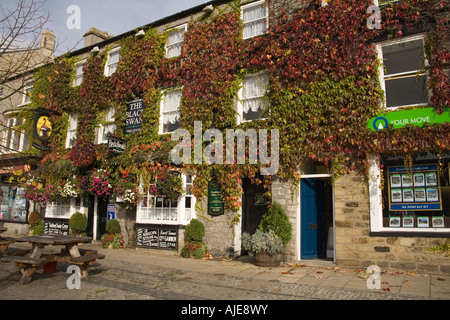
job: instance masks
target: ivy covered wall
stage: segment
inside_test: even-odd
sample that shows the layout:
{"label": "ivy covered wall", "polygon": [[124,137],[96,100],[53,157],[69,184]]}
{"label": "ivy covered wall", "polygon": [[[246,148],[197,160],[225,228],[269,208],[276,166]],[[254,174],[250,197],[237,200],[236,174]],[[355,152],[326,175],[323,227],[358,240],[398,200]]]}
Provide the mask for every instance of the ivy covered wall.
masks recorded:
{"label": "ivy covered wall", "polygon": [[[42,107],[56,112],[50,115],[53,129],[49,150],[31,149],[42,158],[41,165],[29,179],[27,187],[30,200],[44,202],[68,196],[67,188],[79,193],[123,195],[126,190],[136,190],[140,183],[147,189],[156,175],[169,177],[172,170],[190,170],[195,172],[193,193],[198,199],[204,195],[213,166],[186,164],[178,168],[170,163],[169,152],[176,142],[170,140],[170,135],[158,135],[160,104],[164,88],[182,87],[182,102],[180,108],[180,125],[192,133],[194,121],[202,121],[204,131],[211,126],[223,131],[227,128],[280,129],[280,164],[279,177],[289,179],[295,186],[300,178],[298,170],[302,163],[312,161],[324,164],[335,177],[357,170],[367,172],[367,155],[392,150],[408,153],[424,148],[434,149],[438,153],[448,149],[450,141],[450,124],[384,130],[373,132],[367,130],[367,120],[381,112],[383,96],[378,79],[378,62],[374,42],[421,32],[426,34],[426,52],[430,57],[428,67],[428,89],[430,105],[439,113],[449,104],[448,60],[448,18],[442,15],[447,5],[445,1],[418,0],[404,1],[382,9],[383,29],[368,29],[366,25],[368,1],[359,0],[334,0],[323,8],[314,2],[303,2],[303,8],[294,12],[271,10],[267,34],[243,41],[240,1],[234,1],[189,21],[181,55],[170,59],[165,58],[165,45],[168,33],[157,33],[157,26],[146,27],[143,38],[132,35],[119,39],[120,61],[116,72],[110,77],[103,76],[109,45],[98,54],[90,54],[84,67],[84,76],[81,86],[72,87],[78,56],[68,53],[36,73],[31,106],[19,113],[26,119],[23,128],[31,138],[35,109]],[[238,92],[245,75],[262,71],[268,73],[269,85],[265,98],[270,105],[267,119],[236,124],[236,107]],[[258,182],[259,164],[234,164],[214,166],[216,176],[222,186],[223,198],[227,211],[236,212],[241,207],[242,178],[246,176]],[[121,155],[110,154],[105,145],[95,144],[96,132],[109,108],[114,108],[116,129],[113,137],[127,141],[127,151]],[[124,135],[127,102],[141,97],[146,105],[141,117],[144,124],[140,132]],[[78,112],[77,140],[71,149],[65,149],[69,115]],[[269,8],[279,8],[279,2],[267,1]],[[272,177],[266,176],[262,182],[269,186]],[[212,110],[216,113],[214,124]]]}

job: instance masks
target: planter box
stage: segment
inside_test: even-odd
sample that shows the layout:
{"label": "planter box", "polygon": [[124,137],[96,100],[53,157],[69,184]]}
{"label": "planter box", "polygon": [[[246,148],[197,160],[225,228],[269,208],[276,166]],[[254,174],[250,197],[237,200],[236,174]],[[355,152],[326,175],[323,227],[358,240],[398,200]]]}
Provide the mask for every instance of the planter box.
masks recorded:
{"label": "planter box", "polygon": [[257,253],[255,256],[255,263],[257,266],[266,267],[279,267],[281,262],[282,257],[281,253],[271,256],[264,252],[260,252],[262,253]]}
{"label": "planter box", "polygon": [[54,273],[56,271],[57,261],[53,261],[51,262],[47,262],[47,263],[43,265],[43,273],[48,274]]}

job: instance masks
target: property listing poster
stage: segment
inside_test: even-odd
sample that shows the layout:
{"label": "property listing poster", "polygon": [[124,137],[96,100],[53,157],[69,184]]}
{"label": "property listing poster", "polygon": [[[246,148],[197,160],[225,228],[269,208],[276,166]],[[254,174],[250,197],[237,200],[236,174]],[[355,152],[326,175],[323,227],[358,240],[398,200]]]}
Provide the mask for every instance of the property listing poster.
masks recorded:
{"label": "property listing poster", "polygon": [[402,210],[413,211],[442,210],[442,205],[439,182],[438,167],[434,164],[428,165],[415,165],[411,168],[403,166],[393,166],[388,168],[389,198],[389,203],[390,211],[404,211]]}

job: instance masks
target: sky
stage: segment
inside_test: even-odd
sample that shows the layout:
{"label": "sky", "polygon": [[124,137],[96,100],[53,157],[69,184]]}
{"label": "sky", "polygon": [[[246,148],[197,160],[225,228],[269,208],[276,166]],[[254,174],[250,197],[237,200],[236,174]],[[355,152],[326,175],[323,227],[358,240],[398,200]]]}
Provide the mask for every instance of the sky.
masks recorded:
{"label": "sky", "polygon": [[[209,0],[46,0],[45,8],[50,12],[50,21],[47,25],[48,29],[54,32],[57,38],[56,56],[60,55],[66,52],[83,47],[83,35],[92,27],[105,31],[114,36],[118,35],[195,6],[209,2]],[[78,30],[75,24],[74,15],[75,11],[70,11],[67,13],[68,8],[73,5],[78,6],[80,13],[79,17],[80,25]],[[0,0],[0,2],[15,2],[15,0]]]}

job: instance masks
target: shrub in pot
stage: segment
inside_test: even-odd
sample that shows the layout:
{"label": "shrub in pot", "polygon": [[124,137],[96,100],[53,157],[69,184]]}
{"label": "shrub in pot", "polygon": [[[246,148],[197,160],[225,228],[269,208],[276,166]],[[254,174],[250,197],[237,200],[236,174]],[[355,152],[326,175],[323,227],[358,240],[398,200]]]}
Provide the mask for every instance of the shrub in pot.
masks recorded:
{"label": "shrub in pot", "polygon": [[259,230],[266,232],[272,230],[281,239],[285,248],[289,242],[292,238],[292,225],[284,211],[280,203],[274,201],[266,214],[263,216],[259,226]]}
{"label": "shrub in pot", "polygon": [[79,236],[86,236],[86,233],[88,224],[87,217],[83,214],[79,212],[77,212],[73,214],[69,220],[69,226],[72,234]]}
{"label": "shrub in pot", "polygon": [[202,222],[196,219],[192,219],[186,227],[185,232],[185,236],[186,242],[184,246],[181,251],[181,255],[186,258],[193,257],[197,259],[203,258],[207,252],[207,247],[205,243],[203,243],[203,238],[205,234],[205,228]]}
{"label": "shrub in pot", "polygon": [[106,248],[111,247],[114,249],[122,248],[124,244],[123,235],[121,232],[121,228],[120,223],[117,219],[112,219],[107,222],[106,229],[107,233],[106,233],[101,237],[102,243],[102,247]]}

